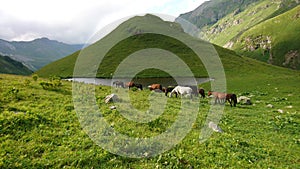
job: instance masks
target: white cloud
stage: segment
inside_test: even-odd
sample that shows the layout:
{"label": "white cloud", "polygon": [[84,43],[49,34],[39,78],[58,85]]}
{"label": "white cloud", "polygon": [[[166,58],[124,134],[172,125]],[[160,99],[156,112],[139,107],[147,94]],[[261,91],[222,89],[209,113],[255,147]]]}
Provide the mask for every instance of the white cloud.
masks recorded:
{"label": "white cloud", "polygon": [[158,13],[171,15],[175,17],[182,13],[188,12],[199,6],[204,0],[187,0],[183,1],[179,0],[124,0],[120,1],[114,0],[34,0],[26,0],[22,1],[18,0],[8,0],[10,1],[1,0],[0,11],[0,39],[13,40],[31,40],[35,38],[44,36],[53,39],[69,43],[84,43],[94,32],[107,25],[117,20],[125,17],[143,13]]}

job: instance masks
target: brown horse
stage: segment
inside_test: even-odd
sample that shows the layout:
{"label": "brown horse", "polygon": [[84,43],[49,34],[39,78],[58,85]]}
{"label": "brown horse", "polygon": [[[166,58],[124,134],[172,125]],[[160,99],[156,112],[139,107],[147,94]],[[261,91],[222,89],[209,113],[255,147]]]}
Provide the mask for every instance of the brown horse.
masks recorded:
{"label": "brown horse", "polygon": [[139,88],[137,89],[143,90],[142,84],[138,84],[133,82],[134,81],[131,81],[127,83],[126,86],[130,89],[134,87]]}
{"label": "brown horse", "polygon": [[158,89],[162,91],[162,85],[160,84],[153,84],[147,87],[151,90],[151,91],[157,89]]}
{"label": "brown horse", "polygon": [[220,92],[216,92],[210,91],[208,92],[208,96],[209,96],[213,95],[215,99],[215,104],[225,104],[225,103],[227,100],[230,104],[232,108],[232,102],[235,108],[237,103],[237,98],[235,94],[229,94]]}

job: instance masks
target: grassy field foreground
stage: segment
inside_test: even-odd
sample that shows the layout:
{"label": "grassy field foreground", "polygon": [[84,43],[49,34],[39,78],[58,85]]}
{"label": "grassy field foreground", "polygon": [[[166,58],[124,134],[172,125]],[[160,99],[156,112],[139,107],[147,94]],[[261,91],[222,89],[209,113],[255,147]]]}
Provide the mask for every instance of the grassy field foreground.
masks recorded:
{"label": "grassy field foreground", "polygon": [[[224,114],[219,124],[225,133],[214,133],[209,140],[203,143],[199,143],[199,137],[209,106],[209,99],[200,99],[200,109],[196,120],[191,131],[181,142],[172,149],[160,155],[150,158],[135,159],[127,158],[112,154],[98,146],[92,141],[82,129],[75,112],[72,100],[72,83],[64,81],[56,86],[44,86],[40,84],[53,83],[48,79],[39,79],[35,80],[31,77],[7,75],[0,75],[0,168],[299,168],[300,160],[300,112],[299,73],[295,72],[283,74],[256,75],[246,76],[247,72],[228,77],[228,90],[237,94],[251,97],[252,106],[238,105],[234,109],[226,105]],[[176,113],[172,114],[178,110],[178,99],[174,98],[168,99],[168,106],[163,116],[150,123],[134,123],[124,119],[116,110],[109,110],[111,104],[105,105],[104,100],[105,96],[110,94],[110,87],[96,86],[96,98],[99,108],[105,112],[104,116],[118,131],[131,136],[147,137],[159,134],[171,125],[176,118]],[[143,109],[148,106],[147,98],[151,92],[147,90],[142,91],[129,91],[135,107]],[[209,84],[203,84],[202,88],[209,89]],[[271,103],[273,108],[266,107]],[[279,113],[278,109],[284,111]]]}

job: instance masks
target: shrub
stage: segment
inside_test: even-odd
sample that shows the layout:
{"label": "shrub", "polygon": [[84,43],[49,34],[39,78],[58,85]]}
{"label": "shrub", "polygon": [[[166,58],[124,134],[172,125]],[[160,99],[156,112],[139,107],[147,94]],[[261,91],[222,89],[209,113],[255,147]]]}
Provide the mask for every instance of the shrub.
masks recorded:
{"label": "shrub", "polygon": [[34,81],[37,81],[38,79],[38,75],[37,74],[33,74],[32,77]]}
{"label": "shrub", "polygon": [[19,96],[18,95],[19,91],[20,90],[14,87],[12,88],[8,91],[8,94],[15,99],[19,100]]}
{"label": "shrub", "polygon": [[43,89],[48,90],[56,90],[60,88],[62,86],[61,79],[56,77],[51,77],[50,80],[50,82],[46,82],[44,81],[40,82],[40,86],[41,85]]}

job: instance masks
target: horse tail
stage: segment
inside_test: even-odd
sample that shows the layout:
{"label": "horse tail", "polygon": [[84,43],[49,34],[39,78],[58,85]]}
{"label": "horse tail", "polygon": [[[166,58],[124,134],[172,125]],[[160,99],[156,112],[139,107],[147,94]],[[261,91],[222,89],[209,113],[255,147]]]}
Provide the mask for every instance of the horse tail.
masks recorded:
{"label": "horse tail", "polygon": [[232,96],[231,97],[234,103],[234,107],[236,107],[237,102],[237,98],[236,94],[232,94]]}

